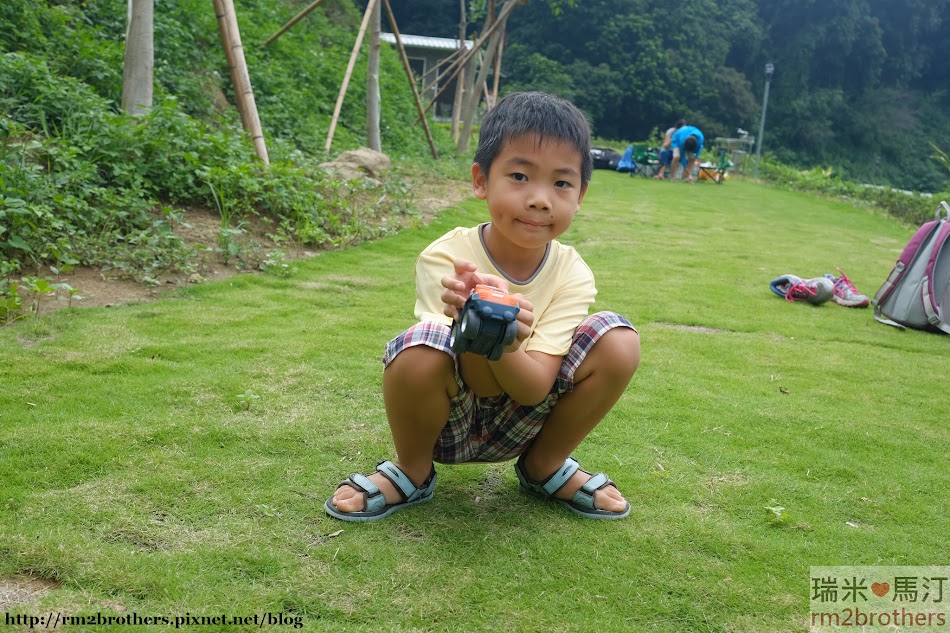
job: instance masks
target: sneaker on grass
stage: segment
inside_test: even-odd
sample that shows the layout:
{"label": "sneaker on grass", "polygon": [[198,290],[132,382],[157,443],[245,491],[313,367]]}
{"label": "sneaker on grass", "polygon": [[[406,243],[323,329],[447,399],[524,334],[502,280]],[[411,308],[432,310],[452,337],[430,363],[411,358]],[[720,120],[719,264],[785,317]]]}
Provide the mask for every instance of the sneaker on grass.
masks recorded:
{"label": "sneaker on grass", "polygon": [[834,287],[832,280],[822,277],[804,280],[794,275],[784,275],[773,280],[770,284],[770,288],[774,293],[790,302],[799,301],[806,301],[815,305],[820,305],[832,298]]}
{"label": "sneaker on grass", "polygon": [[868,307],[870,302],[867,296],[860,293],[851,281],[843,272],[840,268],[836,268],[841,275],[837,277],[827,272],[824,277],[830,280],[833,284],[833,300],[840,305],[847,307],[865,308]]}

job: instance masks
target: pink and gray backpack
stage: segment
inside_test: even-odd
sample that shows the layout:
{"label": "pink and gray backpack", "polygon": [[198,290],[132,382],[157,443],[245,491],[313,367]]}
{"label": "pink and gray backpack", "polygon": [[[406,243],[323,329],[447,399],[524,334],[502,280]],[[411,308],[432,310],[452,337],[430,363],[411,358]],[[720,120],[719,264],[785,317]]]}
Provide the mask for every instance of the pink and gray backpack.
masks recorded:
{"label": "pink and gray backpack", "polygon": [[922,225],[904,249],[892,271],[873,299],[875,319],[885,324],[950,334],[950,206],[943,200],[936,210],[935,219]]}

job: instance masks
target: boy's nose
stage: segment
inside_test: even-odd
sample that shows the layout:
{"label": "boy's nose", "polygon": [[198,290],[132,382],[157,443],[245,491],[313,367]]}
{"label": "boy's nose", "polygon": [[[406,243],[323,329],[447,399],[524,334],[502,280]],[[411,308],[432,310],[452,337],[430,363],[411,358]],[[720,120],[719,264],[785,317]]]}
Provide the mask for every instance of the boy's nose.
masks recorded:
{"label": "boy's nose", "polygon": [[540,188],[537,187],[532,189],[528,196],[527,203],[529,208],[546,210],[550,208],[550,202],[545,192]]}

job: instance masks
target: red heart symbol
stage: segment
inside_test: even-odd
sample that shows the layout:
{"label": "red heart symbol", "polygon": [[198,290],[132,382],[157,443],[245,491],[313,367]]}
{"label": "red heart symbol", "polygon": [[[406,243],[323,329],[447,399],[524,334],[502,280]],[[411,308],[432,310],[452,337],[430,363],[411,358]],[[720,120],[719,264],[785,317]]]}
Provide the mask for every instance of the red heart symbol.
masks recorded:
{"label": "red heart symbol", "polygon": [[890,586],[888,582],[878,583],[876,582],[871,584],[871,590],[876,596],[880,597],[884,597],[888,593]]}

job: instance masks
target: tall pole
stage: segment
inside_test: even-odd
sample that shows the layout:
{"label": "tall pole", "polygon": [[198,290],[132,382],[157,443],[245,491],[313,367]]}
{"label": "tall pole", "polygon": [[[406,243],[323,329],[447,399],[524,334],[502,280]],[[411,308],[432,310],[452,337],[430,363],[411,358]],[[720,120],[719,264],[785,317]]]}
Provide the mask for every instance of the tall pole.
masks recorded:
{"label": "tall pole", "polygon": [[762,148],[766,114],[769,92],[771,78],[774,71],[774,65],[768,62],[765,67],[766,78],[760,124],[758,134],[756,156],[754,174],[754,178],[758,179],[759,173],[759,164]]}

